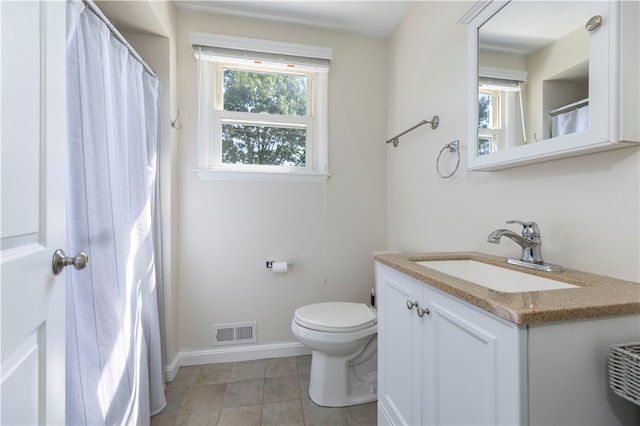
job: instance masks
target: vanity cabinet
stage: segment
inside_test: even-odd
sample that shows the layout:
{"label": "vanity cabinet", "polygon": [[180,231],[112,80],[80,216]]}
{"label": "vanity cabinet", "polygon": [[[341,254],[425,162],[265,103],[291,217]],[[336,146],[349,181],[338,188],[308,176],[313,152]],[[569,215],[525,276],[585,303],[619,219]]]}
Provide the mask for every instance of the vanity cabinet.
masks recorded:
{"label": "vanity cabinet", "polygon": [[399,425],[438,424],[512,425],[525,423],[526,414],[523,401],[525,377],[521,377],[526,361],[524,350],[526,332],[514,324],[479,309],[381,264],[376,262],[379,325],[378,424]]}
{"label": "vanity cabinet", "polygon": [[[608,386],[607,363],[609,345],[640,340],[640,317],[635,314],[530,324],[516,324],[455,297],[376,260],[375,268],[378,308],[378,423],[382,425],[530,425],[623,425],[640,424],[640,412],[635,405],[613,394]],[[536,304],[536,291],[527,294],[528,303]]]}

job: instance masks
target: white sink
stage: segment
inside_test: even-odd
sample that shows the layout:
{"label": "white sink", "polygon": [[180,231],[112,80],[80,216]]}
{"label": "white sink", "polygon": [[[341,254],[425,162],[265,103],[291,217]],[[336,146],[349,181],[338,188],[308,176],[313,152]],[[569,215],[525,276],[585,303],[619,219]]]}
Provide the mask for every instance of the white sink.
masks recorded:
{"label": "white sink", "polygon": [[526,292],[573,288],[580,288],[578,286],[558,281],[497,266],[471,260],[439,260],[437,261],[419,261],[414,263],[416,263],[447,274],[497,291],[510,293],[517,292]]}

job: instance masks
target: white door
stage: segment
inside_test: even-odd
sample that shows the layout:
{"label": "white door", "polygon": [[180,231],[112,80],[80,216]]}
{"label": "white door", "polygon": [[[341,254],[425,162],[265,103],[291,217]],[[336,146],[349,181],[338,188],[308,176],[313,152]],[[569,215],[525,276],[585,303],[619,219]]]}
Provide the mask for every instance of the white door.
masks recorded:
{"label": "white door", "polygon": [[0,424],[64,424],[65,392],[64,310],[65,298],[65,273],[55,276],[52,272],[51,262],[54,251],[65,244],[66,131],[65,2],[2,1],[0,5],[1,59],[0,111],[1,149],[1,202],[0,233],[1,303]]}

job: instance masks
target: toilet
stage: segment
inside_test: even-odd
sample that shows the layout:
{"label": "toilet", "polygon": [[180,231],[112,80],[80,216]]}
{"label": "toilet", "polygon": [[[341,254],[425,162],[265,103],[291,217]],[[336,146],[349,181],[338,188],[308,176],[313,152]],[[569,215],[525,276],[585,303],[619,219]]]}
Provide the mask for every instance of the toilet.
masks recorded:
{"label": "toilet", "polygon": [[339,407],[369,403],[377,400],[377,311],[363,303],[337,302],[327,302],[303,306],[296,309],[291,326],[292,332],[298,341],[313,351],[312,355],[309,390],[310,398],[319,406]]}

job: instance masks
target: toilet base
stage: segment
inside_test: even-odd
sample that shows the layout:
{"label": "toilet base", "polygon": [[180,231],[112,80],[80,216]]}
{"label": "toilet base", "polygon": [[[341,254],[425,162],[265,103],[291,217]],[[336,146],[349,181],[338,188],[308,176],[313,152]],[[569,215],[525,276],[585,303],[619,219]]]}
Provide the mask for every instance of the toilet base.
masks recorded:
{"label": "toilet base", "polygon": [[323,353],[314,351],[312,356],[309,391],[309,396],[317,405],[329,407],[339,407],[364,404],[377,401],[377,335],[374,335],[363,351],[359,354],[348,356],[328,356]]}

